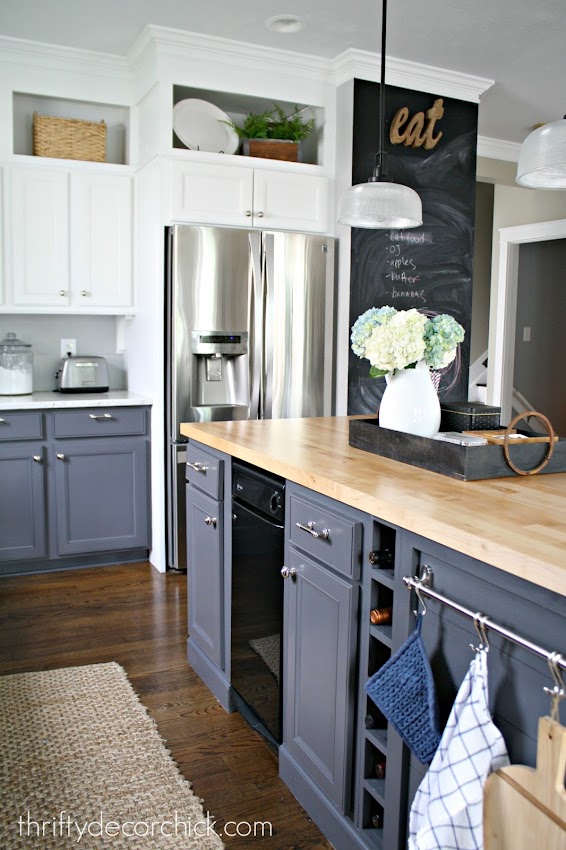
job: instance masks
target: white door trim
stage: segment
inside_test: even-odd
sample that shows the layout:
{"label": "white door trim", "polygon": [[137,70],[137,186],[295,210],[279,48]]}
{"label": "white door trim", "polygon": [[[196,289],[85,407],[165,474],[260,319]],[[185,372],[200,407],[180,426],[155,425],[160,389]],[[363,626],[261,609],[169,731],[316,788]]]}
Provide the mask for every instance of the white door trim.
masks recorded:
{"label": "white door trim", "polygon": [[566,219],[557,220],[499,229],[500,241],[499,269],[497,291],[496,333],[490,335],[488,358],[494,367],[492,371],[492,386],[488,388],[488,398],[492,404],[501,406],[501,422],[508,422],[511,417],[511,404],[513,384],[513,371],[515,340],[518,276],[519,245],[527,243],[555,239],[566,238]]}

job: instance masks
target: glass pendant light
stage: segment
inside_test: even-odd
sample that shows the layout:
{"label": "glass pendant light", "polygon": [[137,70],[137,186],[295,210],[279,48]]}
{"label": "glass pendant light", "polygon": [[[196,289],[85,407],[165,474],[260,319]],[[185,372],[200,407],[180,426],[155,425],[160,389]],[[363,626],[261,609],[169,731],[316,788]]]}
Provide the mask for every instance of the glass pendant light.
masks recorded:
{"label": "glass pendant light", "polygon": [[387,0],[382,0],[381,74],[379,112],[380,135],[379,140],[379,151],[376,155],[373,172],[367,183],[355,185],[346,190],[340,198],[338,210],[338,222],[344,224],[360,228],[401,229],[417,227],[422,224],[422,204],[419,196],[412,188],[396,183],[386,182],[383,163],[385,143],[385,69]]}
{"label": "glass pendant light", "polygon": [[564,119],[547,124],[536,129],[527,136],[520,150],[517,170],[516,183],[529,188],[557,190],[566,188],[566,115]]}

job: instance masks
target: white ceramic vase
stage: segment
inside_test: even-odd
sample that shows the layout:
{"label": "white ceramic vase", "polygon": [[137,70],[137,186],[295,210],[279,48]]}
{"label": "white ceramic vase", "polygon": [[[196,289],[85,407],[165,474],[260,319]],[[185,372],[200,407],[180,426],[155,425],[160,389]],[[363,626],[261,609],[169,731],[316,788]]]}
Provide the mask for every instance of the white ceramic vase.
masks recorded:
{"label": "white ceramic vase", "polygon": [[419,360],[414,369],[403,369],[386,375],[387,384],[379,409],[379,423],[381,427],[432,438],[438,432],[440,424],[440,405],[437,393],[433,384],[430,371],[424,360]]}

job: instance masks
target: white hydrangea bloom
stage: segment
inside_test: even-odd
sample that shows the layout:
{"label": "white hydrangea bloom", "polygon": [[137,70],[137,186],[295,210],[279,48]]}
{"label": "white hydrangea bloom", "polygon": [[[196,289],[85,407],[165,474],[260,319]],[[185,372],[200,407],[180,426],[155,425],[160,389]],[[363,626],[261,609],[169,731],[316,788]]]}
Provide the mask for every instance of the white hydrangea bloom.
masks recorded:
{"label": "white hydrangea bloom", "polygon": [[425,350],[424,333],[427,317],[413,308],[407,311],[399,312],[392,317],[387,324],[375,328],[366,343],[366,357],[370,362],[372,366],[389,372],[397,369],[401,369],[423,358]]}

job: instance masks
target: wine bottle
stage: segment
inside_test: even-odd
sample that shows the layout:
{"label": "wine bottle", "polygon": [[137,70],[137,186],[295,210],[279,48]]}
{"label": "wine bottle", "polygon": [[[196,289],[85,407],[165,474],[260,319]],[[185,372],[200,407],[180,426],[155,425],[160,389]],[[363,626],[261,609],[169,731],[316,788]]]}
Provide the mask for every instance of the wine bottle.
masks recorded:
{"label": "wine bottle", "polygon": [[383,760],[376,763],[374,772],[377,779],[384,779],[385,777],[386,766],[386,762],[387,761]]}
{"label": "wine bottle", "polygon": [[388,548],[386,548],[369,552],[369,563],[380,568],[391,566],[393,562],[393,552]]}
{"label": "wine bottle", "polygon": [[375,609],[371,610],[370,615],[370,620],[372,624],[377,625],[382,625],[386,624],[391,623],[392,617],[392,607],[384,608]]}
{"label": "wine bottle", "polygon": [[371,818],[372,826],[375,828],[380,828],[381,824],[381,819],[379,815],[378,814],[374,814]]}
{"label": "wine bottle", "polygon": [[365,717],[365,727],[368,728],[373,728],[376,726],[376,722],[373,716],[374,715],[372,715],[368,713]]}

